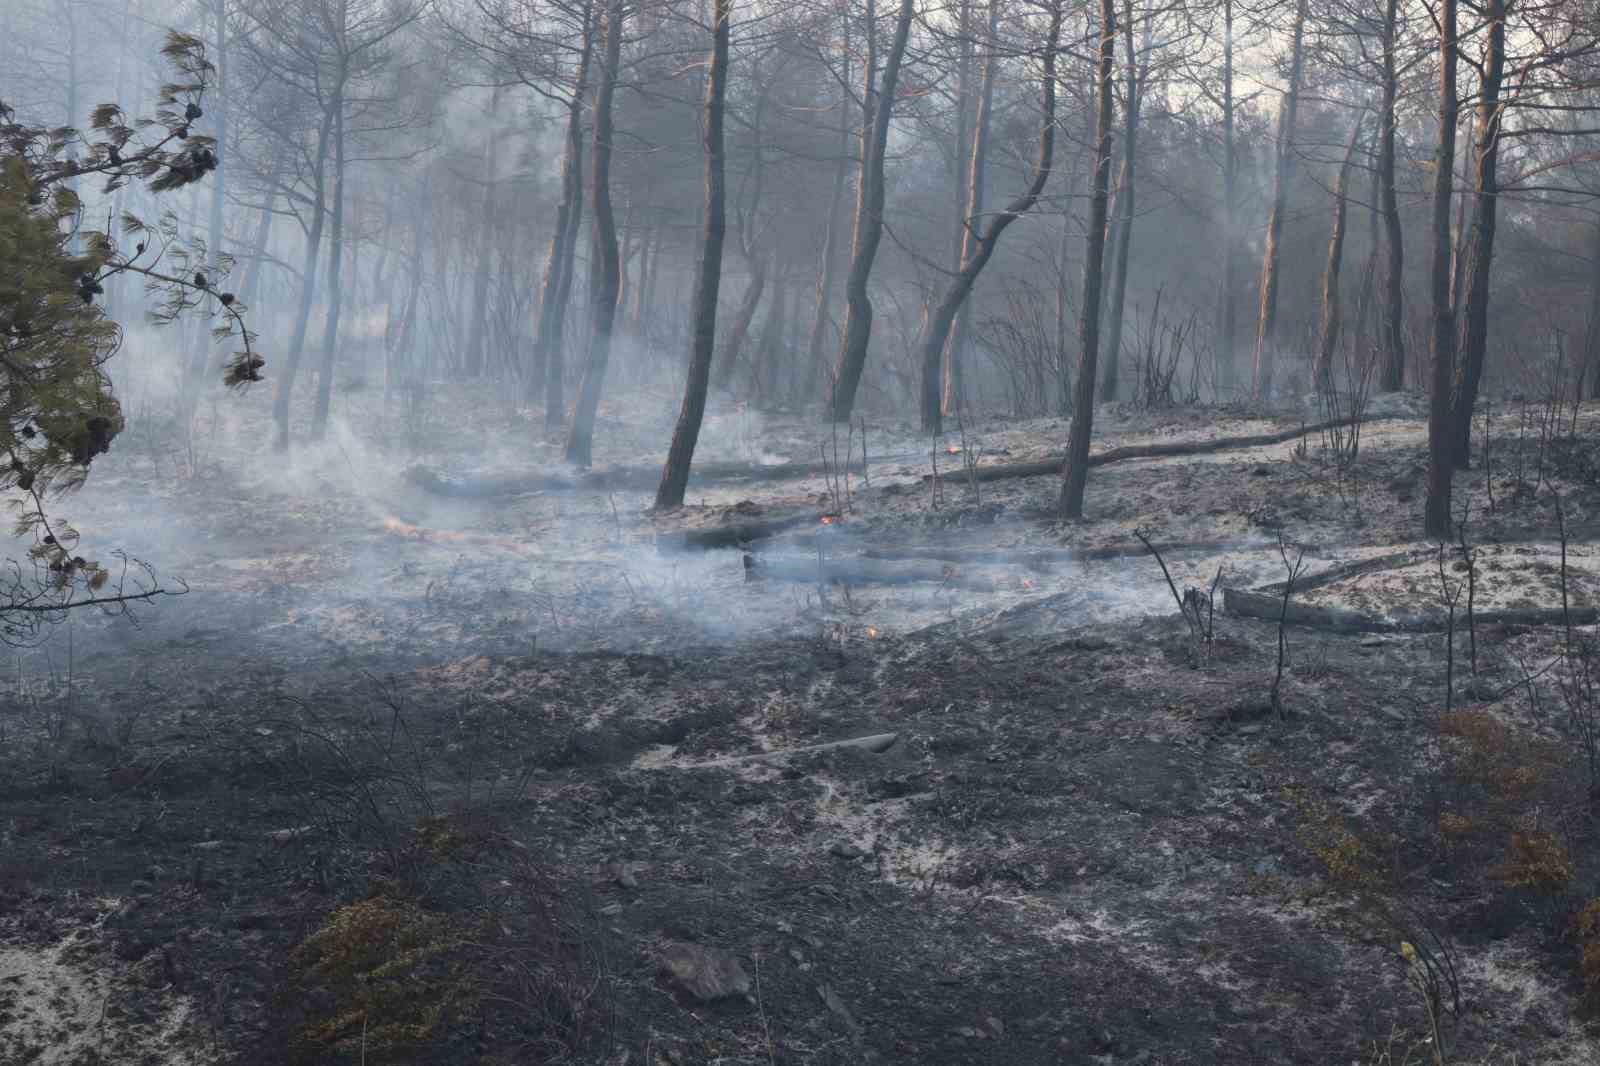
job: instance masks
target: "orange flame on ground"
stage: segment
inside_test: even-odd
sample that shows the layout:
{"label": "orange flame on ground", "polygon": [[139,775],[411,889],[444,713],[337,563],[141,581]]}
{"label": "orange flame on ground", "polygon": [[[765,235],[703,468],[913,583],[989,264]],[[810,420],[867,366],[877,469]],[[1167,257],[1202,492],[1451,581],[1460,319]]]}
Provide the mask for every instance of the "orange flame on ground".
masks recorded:
{"label": "orange flame on ground", "polygon": [[825,525],[832,524],[834,520],[832,516],[825,515],[820,518],[821,523]]}
{"label": "orange flame on ground", "polygon": [[869,626],[865,628],[866,635],[870,638],[876,638],[879,634],[879,630],[875,627]]}

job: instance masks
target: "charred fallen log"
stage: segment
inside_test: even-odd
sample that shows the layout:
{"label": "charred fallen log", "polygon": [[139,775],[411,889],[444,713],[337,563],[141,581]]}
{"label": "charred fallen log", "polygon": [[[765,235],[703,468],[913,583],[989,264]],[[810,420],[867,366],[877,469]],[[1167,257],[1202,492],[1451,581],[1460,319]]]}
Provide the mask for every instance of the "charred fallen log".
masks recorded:
{"label": "charred fallen log", "polygon": [[[453,498],[484,499],[546,491],[653,491],[662,474],[659,465],[647,466],[622,466],[582,471],[549,471],[492,477],[446,478],[430,468],[415,465],[405,472],[406,480],[429,494]],[[722,462],[696,465],[691,472],[690,484],[733,483],[759,483],[841,475],[844,471],[861,475],[865,465],[858,457],[847,464],[815,462],[768,464]],[[909,461],[918,456],[899,455],[871,458],[873,464]]]}
{"label": "charred fallen log", "polygon": [[[1087,466],[1092,468],[1126,460],[1194,455],[1275,445],[1330,429],[1353,424],[1357,419],[1347,418],[1326,421],[1273,433],[1227,437],[1198,441],[1170,442],[1120,447],[1089,455]],[[973,478],[981,482],[1015,478],[1057,476],[1061,474],[1066,459],[1061,457],[1038,461],[980,466],[956,475],[941,475],[942,479],[952,481]],[[933,474],[927,474],[921,480],[930,481]]]}
{"label": "charred fallen log", "polygon": [[[1288,623],[1338,633],[1442,632],[1450,625],[1446,614],[1439,611],[1407,611],[1385,616],[1376,616],[1346,609],[1311,605],[1289,601],[1286,612],[1281,591],[1273,593],[1236,589],[1224,589],[1224,610],[1230,615],[1277,622],[1281,613]],[[1544,609],[1511,609],[1475,612],[1475,622],[1479,627],[1500,626],[1546,627],[1563,625],[1567,616],[1560,608]],[[1572,608],[1569,615],[1573,625],[1588,625],[1600,621],[1600,607]]]}

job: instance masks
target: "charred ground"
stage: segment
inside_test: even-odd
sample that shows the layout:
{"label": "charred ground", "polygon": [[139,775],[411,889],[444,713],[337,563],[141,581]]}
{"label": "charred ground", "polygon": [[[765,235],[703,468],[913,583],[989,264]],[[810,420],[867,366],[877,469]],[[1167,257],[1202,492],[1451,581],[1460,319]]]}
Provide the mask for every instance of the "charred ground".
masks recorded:
{"label": "charred ground", "polygon": [[[1315,436],[1265,448],[1110,465],[1091,476],[1088,524],[1055,525],[1051,476],[968,485],[947,449],[936,507],[925,441],[869,425],[869,485],[852,476],[847,507],[836,475],[693,485],[685,512],[652,518],[641,491],[583,486],[464,501],[420,492],[372,435],[351,433],[288,468],[215,456],[174,471],[158,447],[105,457],[100,496],[72,502],[87,539],[102,530],[189,581],[192,592],[129,625],[82,617],[15,661],[0,745],[0,1060],[24,1062],[558,1062],[1303,1063],[1429,1060],[1426,995],[1412,986],[1403,941],[1453,964],[1460,997],[1441,985],[1446,1062],[1591,1062],[1576,916],[1596,891],[1587,777],[1559,679],[1560,627],[1479,629],[1475,675],[1461,633],[1447,714],[1443,634],[1289,631],[1282,720],[1270,712],[1278,627],[1219,613],[1210,647],[1196,644],[1152,558],[1092,558],[1147,531],[1167,552],[1178,586],[1280,581],[1279,530],[1315,570],[1417,544],[1423,424],[1399,407],[1370,423],[1354,469],[1335,470]],[[1600,510],[1584,411],[1575,442],[1520,435],[1514,409],[1495,424],[1490,466],[1462,474],[1479,605],[1559,606],[1560,568],[1551,486],[1564,497],[1571,602],[1593,604],[1593,533]],[[809,462],[833,444],[831,431],[728,411],[712,459]],[[1295,420],[1107,411],[1100,447],[1292,427]],[[1306,595],[1376,615],[1439,604],[1434,559]],[[1059,424],[985,422],[940,446],[983,450],[979,463],[1026,461],[1060,447]],[[968,562],[875,558],[877,579],[850,585],[750,576],[913,548],[996,554]],[[800,515],[807,521],[743,551],[682,551],[684,531]],[[605,424],[616,466],[647,457],[663,426]],[[452,478],[514,471],[449,452],[441,432],[416,457]],[[747,757],[885,732],[898,736],[890,749]]]}

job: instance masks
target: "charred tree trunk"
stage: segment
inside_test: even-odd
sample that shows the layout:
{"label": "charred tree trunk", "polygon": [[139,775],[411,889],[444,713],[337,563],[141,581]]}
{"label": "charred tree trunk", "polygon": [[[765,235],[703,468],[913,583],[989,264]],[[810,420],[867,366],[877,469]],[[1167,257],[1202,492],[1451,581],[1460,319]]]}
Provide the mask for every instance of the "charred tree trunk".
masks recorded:
{"label": "charred tree trunk", "polygon": [[331,217],[332,237],[329,248],[328,300],[322,343],[322,357],[310,433],[313,440],[322,440],[326,433],[331,403],[332,378],[338,350],[338,338],[343,298],[342,278],[345,249],[344,235],[346,158],[343,115],[344,103],[342,70],[341,79],[334,95],[335,118],[334,125],[334,185]]}
{"label": "charred tree trunk", "polygon": [[619,68],[625,8],[624,0],[608,0],[605,18],[604,57],[596,94],[592,161],[594,278],[597,284],[590,295],[591,322],[588,357],[565,451],[566,460],[581,468],[591,465],[592,443],[595,420],[609,360],[620,277],[619,248],[610,192],[610,168],[613,132],[613,103]]}
{"label": "charred tree trunk", "polygon": [[1340,313],[1340,280],[1348,203],[1347,188],[1350,173],[1357,150],[1365,114],[1364,109],[1356,117],[1343,161],[1334,184],[1334,207],[1327,261],[1323,279],[1319,346],[1314,367],[1314,380],[1317,388],[1326,391],[1333,386],[1333,360],[1341,326]]}
{"label": "charred tree trunk", "polygon": [[1431,328],[1432,362],[1429,428],[1429,457],[1424,527],[1426,536],[1443,541],[1452,540],[1451,481],[1454,468],[1451,428],[1451,386],[1454,374],[1456,334],[1452,294],[1451,263],[1452,259],[1451,216],[1456,130],[1459,106],[1457,91],[1457,0],[1440,0],[1438,8],[1440,65],[1438,146],[1436,151],[1432,212]]}
{"label": "charred tree trunk", "polygon": [[[914,0],[901,0],[894,37],[886,60],[881,84],[874,88],[875,69],[870,42],[864,96],[874,118],[864,136],[852,260],[846,286],[847,308],[844,341],[840,356],[831,407],[831,418],[837,422],[849,422],[865,363],[871,331],[873,310],[868,289],[872,268],[882,236],[885,193],[884,165],[889,128],[902,64],[915,11]],[[868,19],[870,24],[875,8],[868,0]]]}
{"label": "charred tree trunk", "polygon": [[1381,337],[1383,359],[1379,382],[1379,391],[1394,392],[1403,389],[1406,366],[1403,277],[1404,271],[1403,233],[1396,189],[1396,104],[1398,87],[1397,60],[1397,18],[1398,0],[1386,0],[1383,45],[1383,73],[1378,170],[1387,259],[1383,282],[1383,301]]}
{"label": "charred tree trunk", "polygon": [[326,219],[325,192],[327,157],[334,115],[330,110],[323,113],[313,168],[312,221],[307,234],[300,302],[290,343],[282,370],[278,376],[273,408],[275,427],[274,447],[281,452],[289,447],[290,408],[294,382],[303,358],[305,340],[316,289],[321,238]]}
{"label": "charred tree trunk", "polygon": [[1299,0],[1295,16],[1289,84],[1281,107],[1277,137],[1273,200],[1264,247],[1256,341],[1254,355],[1254,395],[1258,402],[1266,401],[1271,391],[1275,357],[1277,300],[1280,277],[1281,237],[1287,206],[1288,187],[1294,170],[1294,143],[1304,58],[1304,32],[1307,15],[1307,0]]}
{"label": "charred tree trunk", "polygon": [[1100,35],[1097,82],[1098,108],[1095,152],[1091,176],[1090,211],[1080,323],[1080,353],[1071,430],[1060,501],[1062,516],[1069,519],[1081,519],[1086,486],[1095,391],[1099,324],[1112,141],[1113,102],[1112,97],[1117,26],[1115,0],[1100,0]]}
{"label": "charred tree trunk", "polygon": [[1151,23],[1147,21],[1143,37],[1145,60],[1141,71],[1133,45],[1133,0],[1126,0],[1123,31],[1126,54],[1126,107],[1122,170],[1117,199],[1119,218],[1114,270],[1108,309],[1108,326],[1104,373],[1101,382],[1101,400],[1111,402],[1118,397],[1121,347],[1132,231],[1135,214],[1136,150],[1143,82],[1148,70],[1152,31]]}
{"label": "charred tree trunk", "polygon": [[[969,234],[972,239],[960,270],[928,317],[923,340],[923,431],[937,434],[940,430],[939,356],[945,349],[954,321],[982,270],[987,265],[1005,229],[1034,206],[1048,181],[1053,164],[1056,117],[1056,59],[1062,19],[1061,0],[1056,0],[1051,9],[1051,22],[1043,55],[1042,118],[1038,159],[1027,189],[982,227],[977,217],[969,221]],[[980,105],[978,127],[986,123],[991,101],[987,95]],[[991,50],[984,81],[992,85],[992,70],[999,59]],[[974,169],[980,164],[974,150]]]}
{"label": "charred tree trunk", "polygon": [[560,425],[564,415],[562,344],[564,320],[568,300],[582,200],[582,113],[593,49],[593,0],[585,6],[582,48],[573,93],[568,105],[562,172],[562,191],[542,281],[538,320],[531,361],[526,378],[527,400],[535,401],[542,393],[546,403],[546,426],[553,428]]}
{"label": "charred tree trunk", "polygon": [[681,507],[705,410],[713,353],[725,229],[725,165],[724,120],[732,0],[714,0],[713,40],[706,86],[704,136],[706,163],[704,225],[692,305],[693,321],[689,363],[683,402],[654,502],[657,511]]}
{"label": "charred tree trunk", "polygon": [[1486,0],[1484,10],[1488,23],[1475,133],[1475,191],[1465,267],[1464,300],[1460,324],[1460,343],[1452,404],[1454,465],[1459,469],[1469,465],[1472,417],[1486,359],[1491,271],[1496,233],[1499,190],[1497,169],[1503,111],[1501,100],[1505,65],[1506,29],[1506,0]]}

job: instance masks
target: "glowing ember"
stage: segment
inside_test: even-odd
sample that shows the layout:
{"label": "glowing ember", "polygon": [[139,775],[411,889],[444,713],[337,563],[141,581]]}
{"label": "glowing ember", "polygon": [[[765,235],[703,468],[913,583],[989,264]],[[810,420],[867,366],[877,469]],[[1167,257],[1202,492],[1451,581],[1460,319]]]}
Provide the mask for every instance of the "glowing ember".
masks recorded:
{"label": "glowing ember", "polygon": [[821,523],[825,525],[832,524],[834,520],[832,516],[825,515],[820,518]]}
{"label": "glowing ember", "polygon": [[875,638],[879,635],[879,631],[876,627],[868,626],[865,630],[866,635],[870,638]]}
{"label": "glowing ember", "polygon": [[1031,590],[1036,587],[1036,583],[1031,579],[1023,579],[1021,583],[1024,589]]}
{"label": "glowing ember", "polygon": [[955,455],[960,453],[962,449],[958,447],[952,446],[947,448],[948,454]]}

